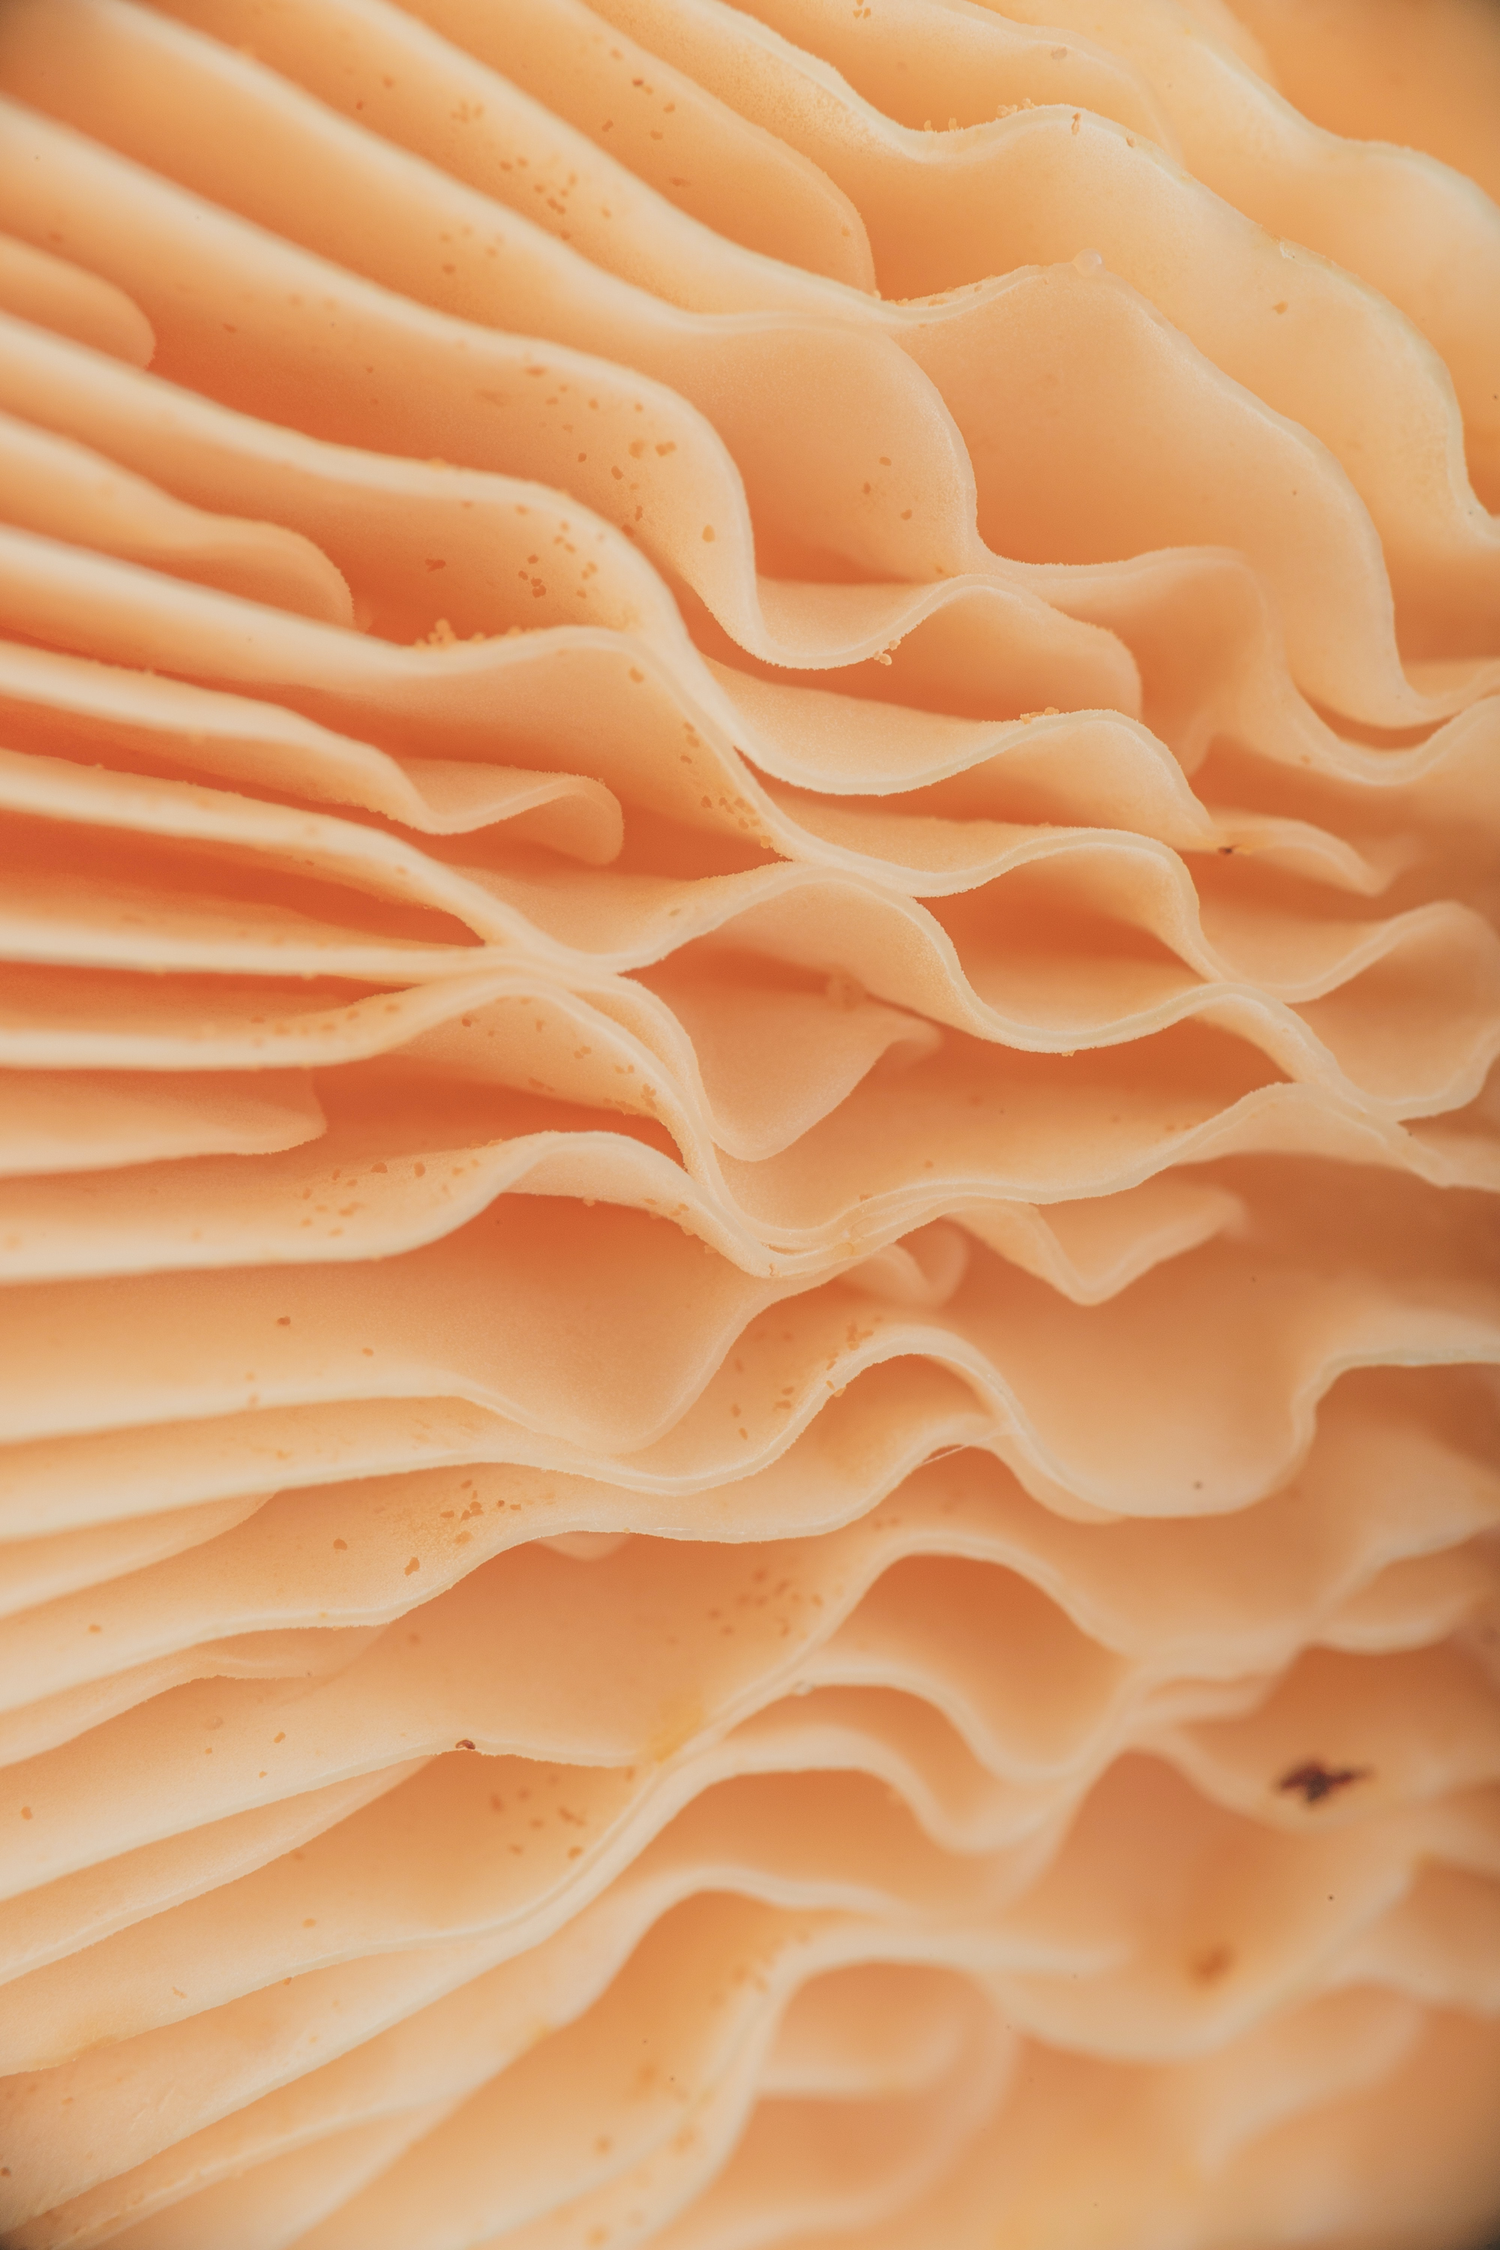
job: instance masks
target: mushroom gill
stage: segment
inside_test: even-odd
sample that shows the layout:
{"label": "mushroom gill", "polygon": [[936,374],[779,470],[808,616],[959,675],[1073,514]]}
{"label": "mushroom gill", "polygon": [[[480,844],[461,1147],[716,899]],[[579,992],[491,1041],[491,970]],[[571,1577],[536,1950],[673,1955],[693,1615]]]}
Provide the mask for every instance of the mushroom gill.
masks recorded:
{"label": "mushroom gill", "polygon": [[6,0],[0,63],[0,2234],[21,2250],[1463,2250],[1500,2214],[1500,1289],[1500,891],[1500,213],[1478,183],[1500,15],[1453,0],[606,0]]}

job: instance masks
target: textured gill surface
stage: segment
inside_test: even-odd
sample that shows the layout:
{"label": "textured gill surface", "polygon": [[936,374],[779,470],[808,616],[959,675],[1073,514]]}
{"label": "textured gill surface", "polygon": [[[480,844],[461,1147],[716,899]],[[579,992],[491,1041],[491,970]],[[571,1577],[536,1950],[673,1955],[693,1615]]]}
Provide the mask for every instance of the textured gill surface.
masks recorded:
{"label": "textured gill surface", "polygon": [[0,1662],[0,2227],[15,2250],[969,2250],[1462,2250],[1500,2205],[1500,1473],[1496,1445],[1500,791],[1500,222],[1485,124],[1500,27],[1476,0],[982,0],[11,0],[0,20]]}

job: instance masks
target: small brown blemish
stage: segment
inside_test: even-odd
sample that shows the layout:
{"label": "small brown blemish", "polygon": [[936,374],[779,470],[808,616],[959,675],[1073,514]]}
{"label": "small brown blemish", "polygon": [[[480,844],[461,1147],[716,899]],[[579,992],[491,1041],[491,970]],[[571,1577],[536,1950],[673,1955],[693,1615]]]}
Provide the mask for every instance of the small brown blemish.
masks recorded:
{"label": "small brown blemish", "polygon": [[476,1747],[474,1740],[470,1738],[460,1738],[455,1744],[455,1748],[461,1750],[474,1751]]}
{"label": "small brown blemish", "polygon": [[1189,1959],[1189,1970],[1194,1980],[1205,1983],[1216,1982],[1226,1974],[1233,1965],[1235,1957],[1233,1949],[1227,1944],[1219,1943],[1200,1950]]}
{"label": "small brown blemish", "polygon": [[1371,1776],[1373,1768],[1330,1768],[1318,1760],[1309,1760],[1285,1772],[1274,1785],[1280,1793],[1300,1793],[1305,1803],[1311,1806],[1344,1788]]}

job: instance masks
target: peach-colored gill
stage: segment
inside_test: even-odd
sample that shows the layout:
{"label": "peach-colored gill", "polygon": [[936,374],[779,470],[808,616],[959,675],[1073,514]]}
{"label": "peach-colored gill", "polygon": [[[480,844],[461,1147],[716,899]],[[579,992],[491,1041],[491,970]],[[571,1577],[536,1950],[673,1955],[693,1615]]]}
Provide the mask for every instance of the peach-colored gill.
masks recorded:
{"label": "peach-colored gill", "polygon": [[1485,109],[1500,81],[1500,12],[1468,0],[6,0],[0,55],[0,2239],[35,2250],[1464,2250],[1500,2215],[1500,1234],[1500,524],[1500,214]]}

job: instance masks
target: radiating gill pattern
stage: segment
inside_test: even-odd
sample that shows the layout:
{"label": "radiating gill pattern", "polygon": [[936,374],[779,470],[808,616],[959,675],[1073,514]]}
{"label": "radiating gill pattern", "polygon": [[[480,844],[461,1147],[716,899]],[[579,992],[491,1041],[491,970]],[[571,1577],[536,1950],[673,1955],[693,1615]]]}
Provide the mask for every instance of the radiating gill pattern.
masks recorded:
{"label": "radiating gill pattern", "polygon": [[0,2230],[24,2250],[1421,2250],[1463,2250],[1500,2208],[1500,1291],[1500,892],[1500,216],[1484,89],[1500,90],[1500,18],[1461,0],[746,0],[9,0],[0,19],[0,1557]]}

